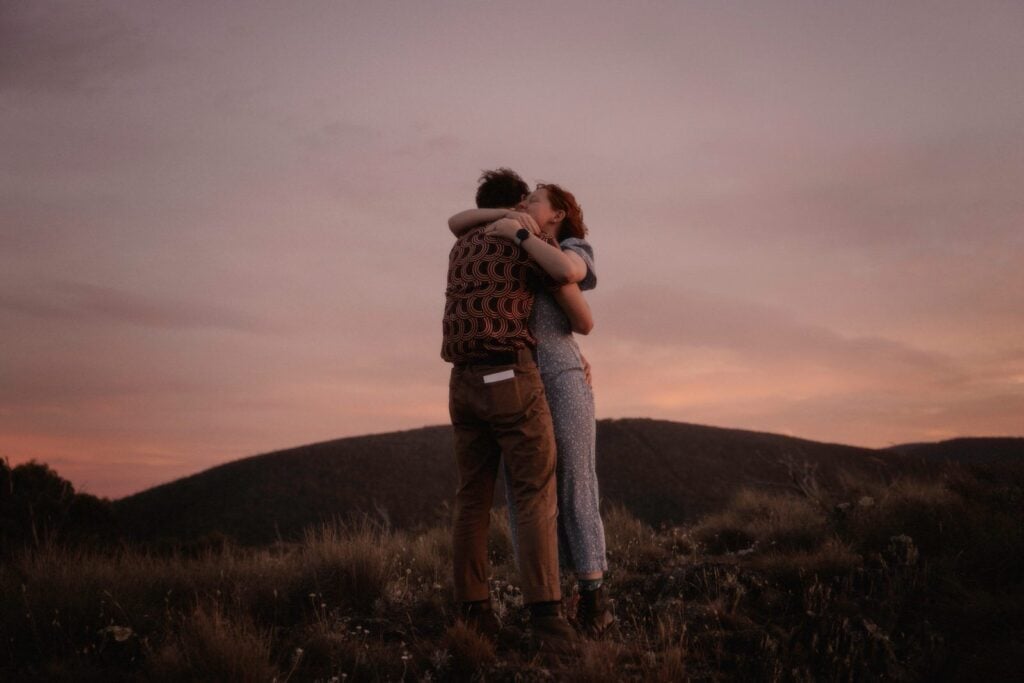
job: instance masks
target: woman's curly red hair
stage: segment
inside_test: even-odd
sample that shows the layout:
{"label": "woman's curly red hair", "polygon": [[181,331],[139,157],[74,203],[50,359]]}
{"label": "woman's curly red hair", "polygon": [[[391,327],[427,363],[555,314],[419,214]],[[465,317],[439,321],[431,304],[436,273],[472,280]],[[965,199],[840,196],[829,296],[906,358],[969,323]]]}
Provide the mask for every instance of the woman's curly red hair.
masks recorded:
{"label": "woman's curly red hair", "polygon": [[583,238],[588,231],[583,219],[582,209],[572,193],[555,184],[543,183],[538,183],[537,189],[545,189],[550,203],[553,209],[565,211],[565,217],[560,225],[557,237],[559,241],[572,237]]}

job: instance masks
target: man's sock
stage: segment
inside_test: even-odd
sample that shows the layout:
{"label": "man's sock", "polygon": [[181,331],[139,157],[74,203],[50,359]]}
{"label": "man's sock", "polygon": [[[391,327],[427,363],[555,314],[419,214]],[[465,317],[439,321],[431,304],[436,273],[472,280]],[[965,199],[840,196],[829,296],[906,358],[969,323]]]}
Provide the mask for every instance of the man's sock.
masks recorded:
{"label": "man's sock", "polygon": [[587,592],[596,590],[603,584],[603,577],[600,578],[590,579],[579,579],[578,584],[580,592],[588,591]]}

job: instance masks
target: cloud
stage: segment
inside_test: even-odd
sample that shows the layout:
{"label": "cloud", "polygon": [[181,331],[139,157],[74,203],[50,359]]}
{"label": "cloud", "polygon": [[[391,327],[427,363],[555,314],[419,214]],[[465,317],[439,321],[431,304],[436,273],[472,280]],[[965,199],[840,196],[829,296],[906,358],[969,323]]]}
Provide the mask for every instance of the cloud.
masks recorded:
{"label": "cloud", "polygon": [[1002,123],[983,130],[946,130],[927,136],[895,140],[821,139],[813,135],[796,140],[743,136],[706,143],[665,160],[665,165],[682,162],[692,171],[683,192],[661,197],[662,208],[684,217],[691,228],[728,242],[741,238],[795,250],[850,249],[882,251],[929,248],[952,252],[995,241],[1023,246],[1018,228],[1024,207],[1018,188],[1024,183],[1024,167],[1020,163],[1024,150],[1019,125]]}
{"label": "cloud", "polygon": [[[327,159],[350,153],[379,151],[383,140],[383,133],[377,128],[338,119],[292,134],[296,143],[303,152]],[[281,126],[288,126],[283,121]]]}
{"label": "cloud", "polygon": [[636,415],[763,430],[815,439],[869,446],[882,446],[896,442],[950,438],[959,435],[1010,434],[1020,432],[1019,417],[1024,409],[1024,348],[960,344],[955,355],[932,351],[904,341],[877,336],[848,336],[775,307],[697,290],[646,285],[620,289],[594,297],[600,323],[595,336],[580,342],[594,366],[600,416]]}
{"label": "cloud", "polygon": [[898,442],[939,440],[965,436],[1021,436],[1020,415],[1024,414],[1024,387],[1015,391],[1006,388],[979,395],[972,392],[951,392],[947,394],[915,394],[908,392],[891,395],[881,392],[852,392],[792,401],[782,400],[762,404],[761,410],[751,410],[743,419],[744,424],[772,431],[785,431],[809,438],[880,447]]}
{"label": "cloud", "polygon": [[417,159],[442,159],[452,154],[465,151],[467,147],[464,141],[455,135],[442,134],[427,137],[401,146],[397,149],[396,154]]}
{"label": "cloud", "polygon": [[600,334],[662,348],[708,347],[729,350],[752,365],[781,363],[842,371],[852,375],[865,375],[889,382],[899,380],[920,382],[955,383],[966,381],[967,376],[953,359],[941,354],[916,348],[902,342],[880,337],[845,337],[826,327],[800,321],[788,312],[762,304],[730,298],[696,290],[667,286],[635,285],[604,294],[600,306],[608,315],[601,315]]}
{"label": "cloud", "polygon": [[207,302],[177,300],[81,282],[57,281],[50,284],[48,295],[0,294],[0,311],[34,317],[51,318],[98,324],[105,324],[113,322],[168,329],[209,329],[251,333],[266,333],[281,332],[280,327],[256,315]]}
{"label": "cloud", "polygon": [[120,16],[108,8],[72,0],[61,2],[34,1],[28,2],[5,2],[0,13],[0,89],[37,93],[81,92],[97,87],[106,76],[119,75],[137,68],[145,53],[144,44],[137,32]]}
{"label": "cloud", "polygon": [[25,193],[0,193],[0,247],[8,254],[16,252],[19,257],[30,256],[35,258],[90,246],[102,241],[104,231],[109,229],[111,224],[123,221],[126,201],[111,194],[88,194],[76,197],[62,197],[56,194],[35,197]]}

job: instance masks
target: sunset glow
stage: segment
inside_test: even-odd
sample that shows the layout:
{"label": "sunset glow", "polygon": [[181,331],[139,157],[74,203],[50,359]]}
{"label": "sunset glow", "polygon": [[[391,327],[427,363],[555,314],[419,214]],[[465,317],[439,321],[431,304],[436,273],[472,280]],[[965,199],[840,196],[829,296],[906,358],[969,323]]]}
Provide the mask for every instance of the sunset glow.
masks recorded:
{"label": "sunset glow", "polygon": [[589,295],[596,327],[580,344],[593,366],[598,417],[649,417],[771,432],[870,447],[964,436],[1024,435],[1024,4],[1017,2],[700,3],[262,2],[46,1],[4,4],[0,29],[0,457],[47,462],[82,491],[115,498],[244,456],[346,436],[447,423],[448,365],[439,358],[450,215],[471,205],[480,170],[510,165],[529,182],[560,182],[580,199],[595,251],[598,285]]}

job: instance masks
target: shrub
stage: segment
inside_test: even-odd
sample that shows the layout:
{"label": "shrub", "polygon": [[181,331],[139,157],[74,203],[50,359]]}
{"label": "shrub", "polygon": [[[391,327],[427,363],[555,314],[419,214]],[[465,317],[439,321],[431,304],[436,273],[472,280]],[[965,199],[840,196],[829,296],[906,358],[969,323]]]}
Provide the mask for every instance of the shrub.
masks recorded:
{"label": "shrub", "polygon": [[364,519],[347,524],[329,523],[306,529],[301,564],[305,573],[303,590],[320,595],[328,602],[345,604],[364,612],[372,609],[376,601],[384,596],[395,557],[391,534],[382,527]]}
{"label": "shrub", "polygon": [[606,540],[606,546],[610,567],[650,568],[656,566],[669,554],[658,542],[657,534],[652,528],[637,518],[620,502],[610,506],[602,516]]}
{"label": "shrub", "polygon": [[750,560],[750,565],[765,572],[789,585],[794,585],[816,574],[824,576],[841,576],[863,565],[863,558],[845,542],[835,538],[830,538],[817,548],[810,550],[785,553],[777,551],[755,554]]}
{"label": "shrub", "polygon": [[414,534],[410,534],[407,547],[409,551],[409,560],[415,572],[419,574],[429,583],[451,584],[452,544],[452,531],[450,526],[439,526]]}
{"label": "shrub", "polygon": [[947,545],[958,544],[966,539],[953,537],[959,534],[958,522],[967,512],[960,497],[948,489],[942,482],[916,479],[901,479],[884,489],[877,500],[871,497],[861,498],[850,506],[846,515],[845,526],[847,537],[863,552],[881,552],[887,547],[892,537],[904,534],[912,538],[916,546],[927,554],[937,554]]}
{"label": "shrub", "polygon": [[184,618],[177,629],[152,654],[147,663],[147,679],[157,681],[265,681],[274,679],[279,673],[271,663],[271,631],[258,627],[244,615],[228,616],[215,605],[197,604],[191,614]]}
{"label": "shrub", "polygon": [[11,468],[6,458],[0,458],[0,559],[10,556],[20,548],[55,541],[67,544],[88,544],[95,545],[111,543],[117,537],[117,527],[111,501],[88,494],[76,493],[72,484],[47,465],[33,460]]}
{"label": "shrub", "polygon": [[461,621],[458,621],[447,629],[441,640],[440,647],[449,657],[445,661],[450,668],[455,680],[467,680],[483,668],[495,662],[495,654],[494,645],[485,637]]}
{"label": "shrub", "polygon": [[776,494],[750,489],[741,489],[734,497],[726,510],[705,517],[692,531],[694,538],[704,544],[708,551],[713,553],[734,552],[750,548],[755,544],[762,548],[774,548],[780,550],[808,551],[816,548],[827,538],[829,531],[825,517],[817,507],[804,499],[788,494]]}

